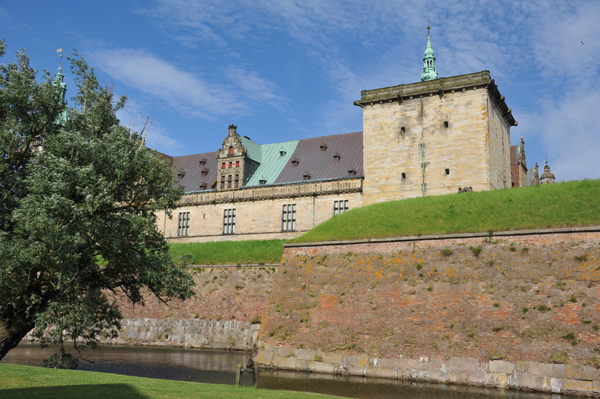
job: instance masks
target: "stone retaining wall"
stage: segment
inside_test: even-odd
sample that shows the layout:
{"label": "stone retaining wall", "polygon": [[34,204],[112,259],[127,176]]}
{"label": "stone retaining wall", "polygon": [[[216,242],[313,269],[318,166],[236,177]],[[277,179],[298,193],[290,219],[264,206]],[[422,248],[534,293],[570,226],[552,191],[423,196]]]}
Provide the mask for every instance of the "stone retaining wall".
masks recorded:
{"label": "stone retaining wall", "polygon": [[415,381],[478,386],[494,388],[524,390],[592,397],[600,397],[600,370],[589,366],[540,363],[525,361],[512,362],[501,360],[480,361],[473,358],[451,358],[447,360],[423,357],[416,359],[390,358],[376,358],[363,354],[350,355],[337,352],[328,352],[306,349],[294,349],[289,346],[273,347],[264,343],[261,349],[255,349],[251,359],[261,367],[273,369],[347,375]]}
{"label": "stone retaining wall", "polygon": [[194,319],[193,320],[159,319],[138,318],[122,320],[122,330],[117,339],[101,339],[101,344],[151,346],[162,347],[179,347],[203,349],[238,350],[250,351],[254,347],[260,326],[249,322],[233,321],[214,321]]}

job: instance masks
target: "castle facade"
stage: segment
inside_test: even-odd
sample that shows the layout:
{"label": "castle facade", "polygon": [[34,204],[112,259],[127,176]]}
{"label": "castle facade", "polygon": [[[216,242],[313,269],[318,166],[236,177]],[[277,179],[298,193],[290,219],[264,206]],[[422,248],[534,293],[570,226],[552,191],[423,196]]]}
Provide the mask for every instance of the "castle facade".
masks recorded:
{"label": "castle facade", "polygon": [[369,204],[415,197],[526,186],[528,182],[523,139],[517,146],[510,146],[510,127],[518,125],[489,71],[439,79],[435,66],[435,58],[429,37],[423,60],[424,64],[420,82],[362,91],[360,100],[353,102],[363,111],[363,131],[261,145],[238,133],[236,126],[231,125],[220,149],[216,151],[177,157],[164,156],[177,173],[177,181],[185,193],[171,219],[159,214],[158,224],[168,239],[175,242],[194,242],[257,239],[288,239],[300,235],[335,215]]}

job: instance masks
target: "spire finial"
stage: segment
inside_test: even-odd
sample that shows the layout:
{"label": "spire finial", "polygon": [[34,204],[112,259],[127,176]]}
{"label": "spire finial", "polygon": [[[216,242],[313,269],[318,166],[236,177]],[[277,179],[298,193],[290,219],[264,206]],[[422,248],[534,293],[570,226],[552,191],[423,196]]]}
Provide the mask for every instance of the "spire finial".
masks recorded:
{"label": "spire finial", "polygon": [[60,53],[60,59],[59,66],[59,70],[62,70],[62,59],[63,57],[62,50],[63,52],[62,48],[60,48],[55,51],[59,53]]}
{"label": "spire finial", "polygon": [[428,27],[427,25],[428,32],[428,36],[430,32],[430,27],[431,29],[430,25],[429,14],[428,15]]}

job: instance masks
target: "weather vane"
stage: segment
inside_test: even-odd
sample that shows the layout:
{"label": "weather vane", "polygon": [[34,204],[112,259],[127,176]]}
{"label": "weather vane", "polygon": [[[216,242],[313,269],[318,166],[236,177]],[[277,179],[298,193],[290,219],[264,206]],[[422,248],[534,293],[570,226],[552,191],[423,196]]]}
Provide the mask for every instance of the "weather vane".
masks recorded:
{"label": "weather vane", "polygon": [[62,51],[63,51],[62,48],[60,48],[55,51],[59,53],[60,53],[60,63],[59,67],[62,68],[62,56],[63,58]]}
{"label": "weather vane", "polygon": [[430,25],[429,14],[428,15],[428,25],[427,27],[428,31],[428,35],[430,32],[430,27],[431,29]]}

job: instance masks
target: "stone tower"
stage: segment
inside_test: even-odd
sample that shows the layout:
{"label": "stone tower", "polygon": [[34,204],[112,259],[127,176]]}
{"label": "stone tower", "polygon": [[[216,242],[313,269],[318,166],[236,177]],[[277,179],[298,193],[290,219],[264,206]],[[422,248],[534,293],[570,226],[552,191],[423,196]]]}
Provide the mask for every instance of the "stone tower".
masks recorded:
{"label": "stone tower", "polygon": [[546,164],[544,168],[544,172],[541,176],[539,180],[540,180],[540,184],[551,184],[555,182],[555,177],[553,173],[551,173],[550,168],[546,160]]}
{"label": "stone tower", "polygon": [[438,78],[435,68],[435,59],[428,32],[428,41],[424,59],[425,64],[420,82],[362,91],[360,100],[354,103],[363,109],[364,198],[365,204],[421,196],[455,193],[462,187],[472,187],[475,192],[512,186],[510,154],[510,127],[518,125],[489,72],[485,71],[445,78]]}

